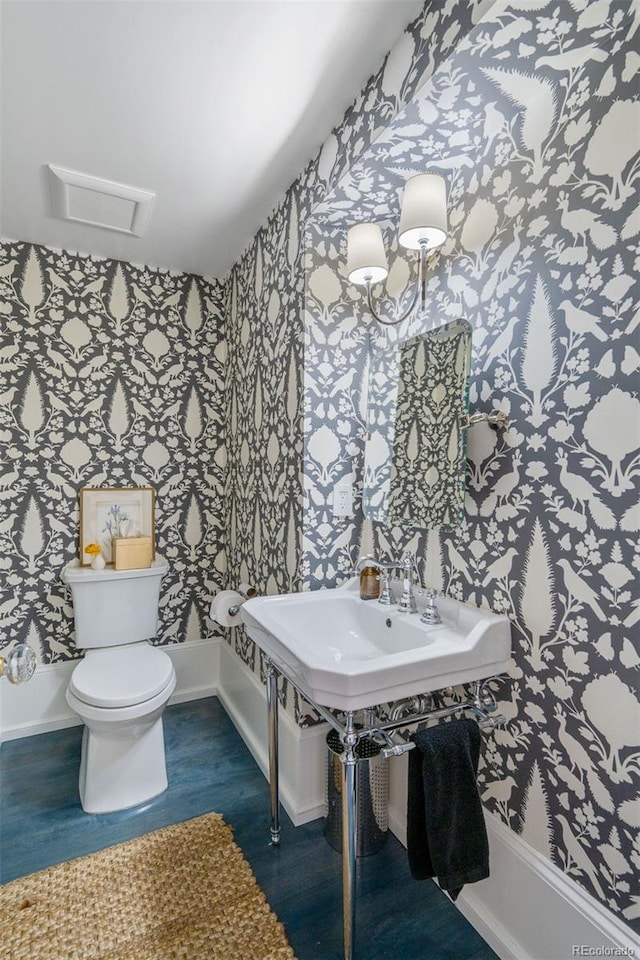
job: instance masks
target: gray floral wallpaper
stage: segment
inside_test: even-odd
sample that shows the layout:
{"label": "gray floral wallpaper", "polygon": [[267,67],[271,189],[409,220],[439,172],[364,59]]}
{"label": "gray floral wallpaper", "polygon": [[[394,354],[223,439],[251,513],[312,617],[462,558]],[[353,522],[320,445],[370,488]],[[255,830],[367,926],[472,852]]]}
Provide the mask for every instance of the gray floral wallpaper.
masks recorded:
{"label": "gray floral wallpaper", "polygon": [[393,445],[389,458],[391,464],[389,492],[388,516],[379,518],[388,525],[445,529],[458,526],[463,518],[466,480],[466,430],[462,425],[468,414],[468,401],[472,329],[465,320],[448,324],[428,333],[411,338],[402,343]]}
{"label": "gray floral wallpaper", "polygon": [[[444,593],[507,613],[513,622],[514,663],[498,694],[509,725],[485,742],[481,784],[484,802],[510,827],[629,924],[638,926],[640,708],[638,702],[638,421],[638,217],[638,92],[634,8],[621,0],[501,4],[429,3],[294,187],[234,274],[246,291],[272,254],[289,277],[284,298],[281,277],[259,295],[267,306],[273,293],[287,332],[278,363],[293,355],[302,363],[271,398],[253,369],[241,380],[248,412],[258,398],[273,409],[303,395],[298,431],[281,454],[284,464],[300,472],[305,497],[291,527],[283,523],[288,506],[283,498],[271,507],[280,515],[288,551],[301,548],[297,571],[306,587],[331,586],[348,574],[359,552],[361,517],[333,519],[330,500],[335,482],[348,476],[361,485],[368,363],[378,335],[357,292],[344,281],[346,227],[357,218],[397,223],[402,185],[412,173],[436,169],[448,178],[451,235],[430,275],[426,316],[401,326],[402,339],[462,315],[474,326],[471,404],[478,411],[504,410],[511,426],[499,434],[480,424],[469,432],[467,521],[460,531],[443,534],[376,526],[377,549],[397,556],[408,547],[418,555],[426,582]],[[229,336],[236,339],[245,324],[273,350],[266,321],[255,314],[254,299],[240,307]],[[403,289],[410,275],[387,230],[393,264],[388,284],[392,295]],[[292,217],[299,226],[294,256],[287,256]],[[247,496],[269,496],[262,477]],[[270,574],[279,590],[287,586],[282,569]],[[308,723],[303,704],[295,704],[299,720]],[[232,562],[254,565],[248,553]],[[257,467],[265,447],[250,454]],[[306,282],[302,292],[301,244]]]}
{"label": "gray floral wallpaper", "polygon": [[[345,432],[353,434],[352,418],[357,408],[360,424],[365,418],[360,368],[366,361],[370,333],[351,316],[344,331],[335,331],[333,315],[321,305],[322,290],[327,283],[338,300],[344,287],[328,262],[320,273],[309,274],[315,255],[333,261],[339,252],[335,243],[316,242],[311,212],[369,145],[381,135],[402,106],[446,56],[446,51],[471,27],[473,8],[466,0],[436,4],[408,30],[306,169],[301,173],[231,273],[228,284],[229,307],[227,388],[229,400],[226,496],[231,526],[228,561],[229,583],[248,582],[264,593],[316,586],[348,570],[357,553],[358,527],[352,522],[333,523],[330,506],[334,482],[350,469],[351,458],[362,452],[362,433],[349,437],[347,456],[332,461],[331,452],[341,448]],[[234,630],[233,647],[258,673],[263,669],[244,630]],[[306,705],[283,686],[283,700],[301,724],[315,722]],[[315,301],[328,324],[326,332],[316,317]]]}
{"label": "gray floral wallpaper", "polygon": [[[202,615],[219,581],[253,583],[262,593],[336,584],[347,575],[360,551],[360,505],[368,364],[378,336],[358,293],[344,282],[346,226],[368,214],[389,225],[397,221],[402,185],[412,173],[431,169],[445,174],[449,185],[450,237],[430,272],[426,315],[397,329],[400,340],[462,315],[474,326],[471,401],[474,410],[504,409],[511,427],[500,434],[478,425],[469,432],[467,523],[452,534],[376,526],[377,549],[395,555],[412,548],[428,584],[450,595],[505,612],[513,622],[514,661],[499,693],[507,728],[485,739],[481,786],[484,802],[512,829],[624,920],[638,928],[640,714],[638,702],[638,505],[639,425],[638,152],[637,12],[630,0],[513,0],[509,3],[427,0],[425,7],[255,238],[224,285],[10,243],[3,244],[0,280],[4,380],[0,441],[7,466],[0,528],[9,589],[2,605],[8,639],[28,635],[44,660],[69,657],[69,610],[57,580],[59,568],[77,549],[69,523],[79,485],[119,482],[155,484],[160,499],[159,550],[170,554],[174,570],[163,613],[165,643],[208,629]],[[350,476],[358,493],[354,518],[332,518],[332,487]],[[393,263],[388,288],[396,296],[410,277],[387,229]],[[243,659],[259,672],[259,659],[242,630],[231,639]],[[301,723],[311,722],[307,707],[285,689],[282,696]]]}
{"label": "gray floral wallpaper", "polygon": [[[322,328],[327,344],[354,341],[353,329],[369,322],[357,292],[332,278],[344,271],[346,225],[363,217],[397,223],[402,185],[412,173],[434,169],[448,177],[451,236],[430,275],[426,316],[400,329],[401,338],[464,314],[474,326],[471,409],[505,411],[512,424],[503,434],[478,425],[469,432],[467,522],[457,534],[376,527],[378,550],[397,556],[407,547],[418,553],[428,586],[507,614],[513,622],[514,662],[510,680],[501,686],[501,708],[510,720],[505,730],[486,740],[481,781],[484,803],[546,856],[629,923],[638,924],[640,706],[638,702],[638,491],[640,401],[638,397],[638,247],[639,105],[633,7],[627,3],[538,3],[493,7],[409,101],[387,129],[314,210],[306,312],[309,329]],[[333,466],[339,474],[361,477],[362,414],[352,405],[353,387],[366,373],[366,347],[355,341],[342,367],[334,369],[325,390],[344,419],[331,429],[329,416],[307,439],[306,479]],[[348,533],[327,516],[312,577],[321,586],[352,565],[358,542],[358,519]],[[396,258],[388,281],[392,291],[405,287],[409,270]],[[327,368],[334,357],[328,348],[317,362]]]}
{"label": "gray floral wallpaper", "polygon": [[22,243],[0,244],[0,447],[3,465],[0,492],[1,646],[28,639],[43,664],[78,657],[73,641],[72,607],[59,577],[64,564],[78,555],[78,490],[84,486],[153,486],[157,493],[156,535],[158,552],[169,560],[170,570],[163,582],[158,643],[173,643],[210,633],[206,616],[212,593],[225,581],[225,518],[223,508],[224,430],[224,306],[222,285],[199,278],[55,251]]}

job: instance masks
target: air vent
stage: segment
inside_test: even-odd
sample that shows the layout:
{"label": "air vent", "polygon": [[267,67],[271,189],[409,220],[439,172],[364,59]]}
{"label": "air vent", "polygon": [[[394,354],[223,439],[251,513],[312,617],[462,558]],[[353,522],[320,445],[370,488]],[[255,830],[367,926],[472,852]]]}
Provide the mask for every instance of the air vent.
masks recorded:
{"label": "air vent", "polygon": [[151,214],[155,193],[81,173],[49,164],[53,215],[58,218],[87,224],[140,237],[146,228]]}

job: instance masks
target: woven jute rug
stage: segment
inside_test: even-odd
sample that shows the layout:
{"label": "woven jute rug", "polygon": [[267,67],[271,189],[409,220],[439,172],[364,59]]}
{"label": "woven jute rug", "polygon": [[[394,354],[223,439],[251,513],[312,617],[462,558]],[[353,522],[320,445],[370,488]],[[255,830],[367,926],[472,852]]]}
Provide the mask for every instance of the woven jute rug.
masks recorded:
{"label": "woven jute rug", "polygon": [[208,814],[19,879],[0,888],[0,955],[8,960],[296,960],[281,924],[272,912],[228,826],[218,814]]}

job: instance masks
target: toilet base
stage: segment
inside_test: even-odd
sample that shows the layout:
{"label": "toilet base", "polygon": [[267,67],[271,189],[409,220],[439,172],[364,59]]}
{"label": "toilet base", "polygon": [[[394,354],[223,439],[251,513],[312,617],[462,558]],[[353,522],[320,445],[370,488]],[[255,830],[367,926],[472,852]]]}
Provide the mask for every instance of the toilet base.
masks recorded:
{"label": "toilet base", "polygon": [[168,786],[166,768],[162,716],[141,733],[139,728],[129,729],[125,735],[121,729],[116,736],[99,731],[95,732],[85,725],[83,734],[79,780],[80,803],[87,814],[99,814],[119,811],[138,805],[162,793]]}

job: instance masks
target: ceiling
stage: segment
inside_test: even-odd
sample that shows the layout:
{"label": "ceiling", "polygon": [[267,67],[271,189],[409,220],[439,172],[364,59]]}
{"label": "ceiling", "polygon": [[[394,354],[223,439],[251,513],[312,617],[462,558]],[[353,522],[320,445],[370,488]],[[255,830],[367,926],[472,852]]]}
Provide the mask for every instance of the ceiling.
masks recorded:
{"label": "ceiling", "polygon": [[[283,194],[318,149],[422,5],[422,0],[1,0],[0,233],[2,237],[220,278],[225,276]],[[48,163],[156,193],[149,224],[141,237],[53,217]]]}

